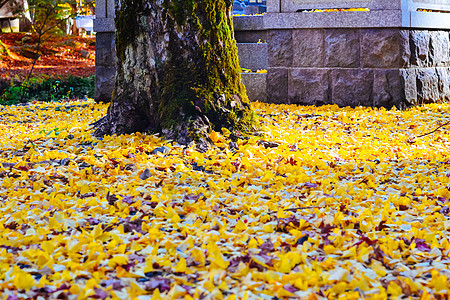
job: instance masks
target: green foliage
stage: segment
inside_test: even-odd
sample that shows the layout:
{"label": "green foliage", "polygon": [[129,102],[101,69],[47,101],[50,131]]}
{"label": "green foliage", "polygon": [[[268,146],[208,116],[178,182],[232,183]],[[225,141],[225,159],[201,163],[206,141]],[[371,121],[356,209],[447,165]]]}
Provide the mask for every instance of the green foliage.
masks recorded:
{"label": "green foliage", "polygon": [[21,85],[19,86],[10,86],[12,87],[6,89],[2,95],[1,97],[1,101],[0,103],[4,105],[7,104],[15,104],[19,103],[22,96],[23,87]]}
{"label": "green foliage", "polygon": [[[37,36],[36,51],[39,54],[43,36],[48,33],[63,33],[60,28],[60,27],[69,20],[84,12],[83,9],[86,3],[90,3],[93,7],[94,0],[86,0],[80,1],[81,6],[79,6],[79,0],[28,0],[29,4],[29,10],[21,12],[24,19],[28,13],[34,15],[32,27]],[[26,102],[29,97],[33,95],[33,89],[30,89],[31,76],[39,56],[36,56],[26,79],[21,85],[21,97],[17,99],[15,90],[11,93],[5,93],[5,95],[9,95],[7,102],[14,101]],[[66,96],[70,97],[70,89]],[[59,89],[55,88],[55,92]],[[16,86],[12,86],[13,89]],[[55,96],[51,94],[49,96]]]}
{"label": "green foliage", "polygon": [[94,76],[86,77],[78,77],[71,76],[63,78],[55,78],[41,77],[31,78],[28,84],[28,88],[26,88],[25,83],[15,81],[11,81],[10,86],[0,91],[0,104],[5,105],[17,104],[22,102],[22,98],[26,100],[26,102],[35,100],[38,101],[56,101],[62,99],[71,99],[89,97],[93,97],[94,91]]}

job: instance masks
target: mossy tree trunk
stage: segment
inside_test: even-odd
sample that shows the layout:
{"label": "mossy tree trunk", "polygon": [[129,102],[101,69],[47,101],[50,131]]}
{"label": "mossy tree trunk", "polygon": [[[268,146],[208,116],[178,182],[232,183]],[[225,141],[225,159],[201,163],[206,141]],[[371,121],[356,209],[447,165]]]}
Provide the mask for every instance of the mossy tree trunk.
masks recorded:
{"label": "mossy tree trunk", "polygon": [[96,122],[96,136],[137,132],[160,132],[167,138],[186,144],[194,140],[198,141],[205,137],[211,129],[218,131],[223,127],[236,131],[249,133],[256,128],[256,118],[250,107],[245,88],[241,82],[240,70],[232,25],[231,8],[232,0],[116,0],[116,44],[118,60],[115,89],[112,102],[105,117]]}

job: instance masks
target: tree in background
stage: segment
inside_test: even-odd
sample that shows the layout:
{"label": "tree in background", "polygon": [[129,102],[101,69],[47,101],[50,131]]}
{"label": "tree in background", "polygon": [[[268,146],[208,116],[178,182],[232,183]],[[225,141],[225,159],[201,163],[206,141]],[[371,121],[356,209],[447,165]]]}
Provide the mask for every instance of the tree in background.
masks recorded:
{"label": "tree in background", "polygon": [[[77,15],[94,15],[95,13],[95,0],[77,0],[70,4],[72,11],[77,12]],[[79,33],[75,19],[71,19],[71,34],[78,35]]]}
{"label": "tree in background", "polygon": [[40,56],[40,51],[43,38],[46,34],[59,30],[65,24],[94,5],[94,1],[89,0],[82,2],[79,0],[28,0],[28,11],[22,11],[23,16],[29,12],[32,17],[32,30],[36,35],[36,41],[34,49],[34,55],[30,55],[34,58],[32,66],[28,75],[22,86],[22,101],[25,102],[25,98],[28,88],[28,84],[33,72],[35,66]]}
{"label": "tree in background", "polygon": [[115,89],[112,101],[106,116],[95,123],[97,136],[138,132],[160,132],[167,138],[186,144],[194,140],[201,144],[205,144],[210,130],[220,131],[224,127],[235,133],[249,133],[257,129],[257,119],[251,109],[245,88],[241,81],[236,44],[234,38],[231,12],[232,0],[121,0],[116,3],[116,44],[118,60]]}
{"label": "tree in background", "polygon": [[95,6],[95,0],[0,0],[0,9],[10,13],[12,18],[19,17],[23,20],[26,20],[32,27],[32,31],[38,34],[43,24],[44,24],[44,31],[51,31],[58,28],[65,33],[73,33],[64,28],[71,28],[70,25],[75,23],[74,18],[79,15],[92,14]]}
{"label": "tree in background", "polygon": [[69,23],[74,21],[77,16],[85,14],[92,11],[95,4],[94,0],[87,0],[83,1],[79,0],[29,0],[29,10],[32,16],[33,22],[33,31],[37,34],[43,34],[60,29],[64,29],[63,33],[73,33],[65,29],[66,28],[70,28]]}

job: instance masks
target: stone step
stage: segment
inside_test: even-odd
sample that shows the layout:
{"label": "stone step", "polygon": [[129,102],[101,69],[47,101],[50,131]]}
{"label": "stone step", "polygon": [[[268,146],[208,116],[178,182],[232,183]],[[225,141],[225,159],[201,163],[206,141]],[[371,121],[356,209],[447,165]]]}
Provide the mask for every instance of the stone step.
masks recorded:
{"label": "stone step", "polygon": [[234,32],[235,38],[238,43],[256,43],[260,40],[263,41],[267,40],[267,32],[264,25],[264,21],[263,16],[234,16],[233,18]]}
{"label": "stone step", "polygon": [[268,47],[266,43],[237,43],[239,57],[239,61],[241,68],[249,69],[254,71],[263,69],[267,69],[268,65]]}
{"label": "stone step", "polygon": [[250,101],[254,101],[265,102],[267,101],[266,86],[267,88],[267,73],[241,73],[242,81],[246,88],[248,97],[249,97]]}

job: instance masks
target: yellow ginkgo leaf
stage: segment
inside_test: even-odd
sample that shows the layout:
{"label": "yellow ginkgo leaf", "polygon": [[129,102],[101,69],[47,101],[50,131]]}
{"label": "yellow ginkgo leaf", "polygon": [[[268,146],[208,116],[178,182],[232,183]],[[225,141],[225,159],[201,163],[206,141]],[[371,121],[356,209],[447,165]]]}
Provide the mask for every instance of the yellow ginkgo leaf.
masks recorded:
{"label": "yellow ginkgo leaf", "polygon": [[175,272],[180,273],[185,273],[186,271],[187,265],[186,267],[186,262],[185,258],[181,257],[178,262],[175,268]]}
{"label": "yellow ginkgo leaf", "polygon": [[22,271],[17,271],[13,276],[13,283],[16,288],[20,290],[24,290],[28,291],[29,290],[36,285],[36,283],[32,275],[29,274]]}

